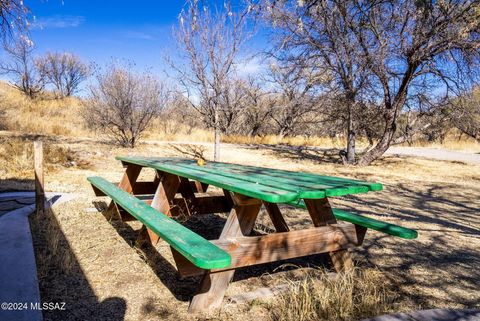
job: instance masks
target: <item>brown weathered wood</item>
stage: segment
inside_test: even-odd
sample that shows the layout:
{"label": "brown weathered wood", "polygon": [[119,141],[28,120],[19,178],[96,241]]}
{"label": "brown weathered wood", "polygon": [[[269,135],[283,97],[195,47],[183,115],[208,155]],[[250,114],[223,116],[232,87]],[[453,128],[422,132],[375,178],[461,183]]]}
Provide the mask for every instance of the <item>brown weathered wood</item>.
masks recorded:
{"label": "brown weathered wood", "polygon": [[231,193],[230,191],[230,195],[233,202],[236,206],[256,205],[261,204],[261,201],[257,199],[246,196],[236,193]]}
{"label": "brown weathered wood", "polygon": [[[135,195],[153,195],[155,192],[158,185],[158,182],[157,182],[136,181],[134,185],[131,193]],[[105,196],[105,194],[94,186],[92,184],[92,187],[94,191],[96,196]],[[119,187],[120,183],[121,182],[116,182],[118,183],[113,183]]]}
{"label": "brown weathered wood", "polygon": [[[308,229],[277,233],[259,236],[241,237],[231,237],[224,239],[214,240],[210,241],[230,254],[232,259],[231,265],[226,269],[212,270],[212,274],[221,271],[293,258],[322,253],[330,252],[337,253],[336,251],[358,246],[361,242],[357,237],[356,227],[353,224],[348,223],[319,227]],[[175,258],[179,272],[182,277],[201,275],[203,271],[186,260],[179,257]],[[338,256],[335,253],[335,260]]]}
{"label": "brown weathered wood", "polygon": [[171,205],[180,185],[181,180],[180,180],[179,176],[168,173],[161,173],[161,181],[158,186],[151,204],[151,206],[166,215],[171,216],[170,211]]}
{"label": "brown weathered wood", "polygon": [[194,215],[197,211],[196,207],[197,207],[196,197],[193,189],[188,178],[180,177],[181,182],[178,190],[183,198],[178,201],[179,205],[176,205],[180,208],[180,212],[184,215],[188,215],[189,216]]}
{"label": "brown weathered wood", "polygon": [[358,245],[358,242],[355,228],[353,224],[342,224],[308,229],[277,233],[259,236],[241,237],[222,239],[211,241],[213,243],[228,252],[232,258],[232,265],[228,268],[235,268],[271,262],[315,254],[335,251]]}
{"label": "brown weathered wood", "polygon": [[[131,194],[133,191],[134,186],[143,167],[138,165],[133,164],[129,164],[126,169],[122,178],[118,185],[122,189],[127,192]],[[123,221],[128,221],[133,220],[132,216],[126,212],[122,213],[119,211],[117,207],[113,201],[111,201],[106,211],[105,215],[108,217],[113,217],[111,216],[116,215]]]}
{"label": "brown weathered wood", "polygon": [[263,203],[270,218],[275,228],[276,232],[285,232],[289,231],[289,228],[277,204],[273,203],[266,202],[264,201]]}
{"label": "brown weathered wood", "polygon": [[[179,176],[168,173],[159,172],[161,179],[153,198],[151,206],[162,213],[168,216],[171,216],[171,205],[174,198],[177,192],[181,182]],[[149,229],[147,229],[148,234],[151,242],[154,246],[158,241],[160,237]]]}
{"label": "brown weathered wood", "polygon": [[[235,269],[213,273],[208,270],[204,275],[199,287],[190,304],[189,308],[189,312],[195,312],[208,310],[218,308],[221,304],[229,283],[233,277]],[[228,217],[219,239],[225,239],[232,237],[248,236],[251,232],[253,228],[262,203],[258,200],[253,201],[249,200],[245,197],[241,197],[237,194],[233,194],[232,198],[238,201],[231,211]],[[243,200],[243,204],[249,205],[240,205],[238,202],[239,199]]]}
{"label": "brown weathered wood", "polygon": [[192,187],[194,187],[194,191],[197,193],[206,193],[209,185],[198,181],[194,181],[192,182],[191,183]]}
{"label": "brown weathered wood", "polygon": [[35,184],[35,190],[36,210],[37,214],[44,213],[45,199],[44,181],[43,162],[43,142],[39,141],[34,141],[34,162]]}
{"label": "brown weathered wood", "polygon": [[305,199],[305,204],[310,215],[312,219],[314,226],[321,226],[329,224],[333,224],[336,223],[336,219],[334,215],[330,204],[327,198],[321,199]]}
{"label": "brown weathered wood", "polygon": [[[197,197],[195,200],[195,207],[190,209],[190,215],[200,215],[218,213],[222,213],[229,212],[232,207],[226,200],[224,196],[206,196],[204,197]],[[186,203],[181,199],[176,198],[173,201],[174,206],[171,210],[173,216],[177,215],[177,212],[185,213],[186,209],[185,210]]]}
{"label": "brown weathered wood", "polygon": [[[337,223],[330,204],[327,198],[322,199],[304,199],[308,211],[312,219],[314,226],[323,226]],[[333,251],[329,253],[331,259],[333,264],[336,271],[339,272],[344,270],[353,268],[353,261],[351,255],[346,248],[341,250]]]}

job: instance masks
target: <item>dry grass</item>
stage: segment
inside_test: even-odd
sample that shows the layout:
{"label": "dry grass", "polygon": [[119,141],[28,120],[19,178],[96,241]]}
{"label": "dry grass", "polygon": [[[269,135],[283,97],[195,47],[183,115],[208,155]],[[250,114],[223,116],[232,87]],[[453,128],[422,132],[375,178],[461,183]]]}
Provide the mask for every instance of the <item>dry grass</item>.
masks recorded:
{"label": "dry grass", "polygon": [[50,207],[42,213],[31,216],[31,228],[32,232],[35,236],[34,243],[36,251],[37,270],[40,286],[48,279],[56,276],[51,274],[63,273],[68,274],[72,272],[75,259],[71,253],[62,232],[58,227],[55,215]]}
{"label": "dry grass", "polygon": [[[32,190],[34,174],[33,171],[33,143],[27,139],[12,137],[0,137],[0,180],[3,181],[0,190]],[[88,160],[82,157],[79,153],[64,145],[50,142],[44,143],[44,169],[47,176],[66,167],[88,168],[90,164]]]}
{"label": "dry grass", "polygon": [[[78,98],[72,97],[61,99],[53,99],[47,95],[38,99],[32,100],[16,89],[5,82],[0,81],[0,112],[0,129],[23,134],[47,135],[71,137],[96,137],[100,133],[95,133],[86,128],[82,115],[84,108],[82,101]],[[165,141],[198,142],[213,142],[213,131],[199,128],[193,128],[187,125],[171,120],[166,120],[162,117],[154,120],[149,129],[144,133],[143,138],[147,140]],[[288,137],[282,137],[275,135],[269,135],[252,137],[239,135],[230,135],[222,138],[222,142],[237,144],[264,144],[271,145],[284,144],[294,146],[318,146],[330,148],[345,148],[345,139],[341,137],[296,136]],[[402,144],[406,146],[442,148],[475,152],[480,152],[480,143],[463,135],[460,139],[457,131],[451,131],[443,143],[418,140],[411,144]],[[360,138],[357,142],[357,148],[362,149],[368,145],[365,139]]]}
{"label": "dry grass", "polygon": [[447,136],[443,143],[437,142],[430,142],[423,140],[418,140],[413,142],[413,144],[402,144],[401,146],[421,147],[434,148],[443,148],[453,150],[463,151],[470,152],[480,152],[480,143],[472,138],[463,135],[459,138],[458,132],[452,130]]}
{"label": "dry grass", "polygon": [[[295,146],[320,146],[332,148],[344,148],[345,141],[341,138],[336,138],[312,136],[308,137],[302,136],[281,137],[276,135],[269,135],[252,137],[244,136],[239,136],[233,135],[231,136],[227,136],[223,138],[223,141],[227,143],[242,144],[261,144],[274,145],[283,144]],[[360,140],[358,143],[360,147],[364,145],[366,146],[366,142]]]}
{"label": "dry grass", "polygon": [[272,320],[279,321],[288,321],[292,320],[303,321],[326,320],[324,321],[358,320],[369,317],[384,314],[399,309],[394,303],[397,296],[385,276],[378,269],[365,269],[363,270],[354,270],[334,275],[325,270],[318,270],[310,273],[300,281],[289,281],[290,285],[287,291],[280,295],[269,308]]}
{"label": "dry grass", "polygon": [[[225,145],[222,150],[222,160],[229,162],[355,178],[383,182],[385,191],[331,199],[336,207],[353,210],[378,219],[418,230],[419,238],[415,240],[404,240],[373,231],[368,232],[363,246],[354,250],[356,259],[361,261],[364,272],[359,281],[348,279],[331,284],[323,281],[322,271],[309,273],[307,266],[326,266],[310,258],[301,261],[304,267],[292,271],[275,266],[263,265],[238,271],[227,293],[230,297],[262,287],[274,286],[289,280],[305,280],[305,283],[292,283],[292,290],[300,294],[294,298],[280,297],[276,303],[233,304],[226,300],[220,311],[204,317],[210,320],[237,320],[252,321],[268,319],[295,319],[304,310],[295,308],[304,304],[313,308],[305,315],[320,318],[324,310],[350,321],[348,315],[363,316],[391,311],[400,312],[413,309],[441,307],[464,308],[480,307],[479,285],[480,273],[475,267],[480,264],[478,231],[480,227],[478,215],[480,186],[480,166],[412,158],[388,157],[368,167],[346,167],[321,158],[305,157],[295,152],[284,153],[275,149]],[[120,148],[100,142],[71,140],[68,147],[81,155],[88,153],[92,168],[60,166],[46,176],[46,189],[74,193],[79,197],[75,201],[59,205],[53,214],[59,226],[50,232],[52,240],[45,244],[59,252],[58,245],[69,247],[70,255],[58,253],[58,262],[52,259],[42,284],[43,297],[54,301],[69,298],[71,316],[49,313],[50,320],[91,319],[91,314],[114,310],[103,303],[108,299],[119,298],[129,307],[116,319],[187,320],[203,319],[203,315],[187,315],[188,301],[197,284],[196,280],[178,278],[169,246],[161,241],[153,251],[139,254],[134,243],[140,224],[118,224],[108,220],[99,212],[85,211],[99,201],[93,194],[85,177],[99,175],[113,182],[119,181],[123,171],[121,164],[113,158],[118,155],[171,156],[176,153],[166,144],[142,144],[135,150]],[[282,207],[285,218],[292,230],[311,226],[308,216],[303,210]],[[219,227],[208,223],[218,224],[225,216],[219,215],[194,224],[209,233]],[[256,229],[260,232],[272,226],[267,214],[261,211]],[[337,296],[344,307],[337,311],[330,310],[328,299]],[[305,288],[315,292],[305,303],[295,301]],[[212,146],[206,145],[206,154],[212,154]],[[147,174],[142,179],[153,178],[153,172]],[[285,299],[292,310],[286,311]],[[320,300],[321,294],[326,291],[330,292]]]}
{"label": "dry grass", "polygon": [[3,118],[2,129],[8,130],[14,132],[43,135],[66,136],[78,137],[92,135],[84,128],[84,122],[82,118],[83,108],[81,101],[77,98],[71,97],[59,100],[58,99],[42,98],[32,100],[19,91],[4,82],[0,82],[0,88],[1,108],[5,113]]}

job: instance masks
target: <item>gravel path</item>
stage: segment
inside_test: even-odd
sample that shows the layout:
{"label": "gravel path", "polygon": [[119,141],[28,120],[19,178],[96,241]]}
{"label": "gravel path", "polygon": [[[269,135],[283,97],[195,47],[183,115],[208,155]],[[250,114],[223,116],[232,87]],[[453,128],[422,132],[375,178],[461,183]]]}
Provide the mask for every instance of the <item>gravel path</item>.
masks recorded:
{"label": "gravel path", "polygon": [[462,152],[436,148],[414,147],[391,147],[386,153],[386,155],[406,155],[411,156],[422,157],[431,159],[451,161],[456,161],[473,164],[480,164],[480,154],[476,153]]}
{"label": "gravel path", "polygon": [[[394,147],[390,147],[384,155],[392,155],[409,156],[420,157],[437,160],[452,161],[456,161],[471,164],[480,164],[480,153],[456,151],[438,148],[420,147],[403,147],[398,146]],[[272,146],[274,145],[248,144],[237,144],[223,143],[221,148],[240,148],[256,146],[259,147],[264,146],[269,149],[288,150],[293,150],[299,147],[295,146],[279,145]],[[211,146],[213,143],[199,142],[188,142],[178,141],[174,142],[160,141],[147,141],[146,144],[159,145],[186,145],[207,146]],[[313,150],[327,150],[330,148],[315,147],[311,146],[305,148]]]}

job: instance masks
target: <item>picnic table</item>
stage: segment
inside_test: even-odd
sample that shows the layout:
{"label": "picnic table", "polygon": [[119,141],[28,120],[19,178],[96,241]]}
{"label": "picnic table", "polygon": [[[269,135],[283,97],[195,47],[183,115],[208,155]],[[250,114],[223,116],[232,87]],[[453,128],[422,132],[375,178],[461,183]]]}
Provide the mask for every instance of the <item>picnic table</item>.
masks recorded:
{"label": "picnic table", "polygon": [[[118,185],[97,176],[88,178],[97,196],[109,196],[112,200],[107,211],[117,214],[123,221],[138,220],[143,223],[149,241],[155,245],[161,238],[169,244],[179,273],[182,277],[203,275],[202,281],[190,303],[189,311],[193,312],[212,309],[220,306],[228,286],[237,268],[328,252],[337,271],[353,267],[349,249],[362,244],[368,228],[406,239],[417,238],[417,231],[331,207],[328,198],[373,191],[382,191],[382,185],[378,183],[306,173],[209,161],[200,165],[195,160],[179,158],[131,157],[117,157],[127,169]],[[208,240],[179,223],[174,218],[180,214],[189,216],[229,212],[222,231],[216,240]],[[312,221],[312,227],[299,230],[291,230],[284,218],[281,209],[283,204],[306,209]],[[262,205],[266,210],[275,229],[275,233],[251,235]],[[155,170],[155,174],[150,181],[138,181],[142,168],[151,168]],[[206,194],[209,186],[214,186],[223,191],[221,195]]]}

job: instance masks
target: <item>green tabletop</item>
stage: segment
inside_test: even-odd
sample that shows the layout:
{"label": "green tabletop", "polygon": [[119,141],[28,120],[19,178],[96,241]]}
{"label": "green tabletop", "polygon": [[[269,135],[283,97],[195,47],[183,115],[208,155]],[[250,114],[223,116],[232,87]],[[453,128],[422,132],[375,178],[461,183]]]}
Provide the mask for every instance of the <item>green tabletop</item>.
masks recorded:
{"label": "green tabletop", "polygon": [[218,162],[207,161],[204,166],[199,166],[195,160],[180,158],[134,157],[117,157],[117,159],[125,163],[130,163],[159,170],[235,192],[251,197],[274,203],[281,203],[290,202],[302,199],[316,199],[382,190],[382,185],[378,183],[361,181],[345,178],[326,176],[311,173],[290,171]]}

